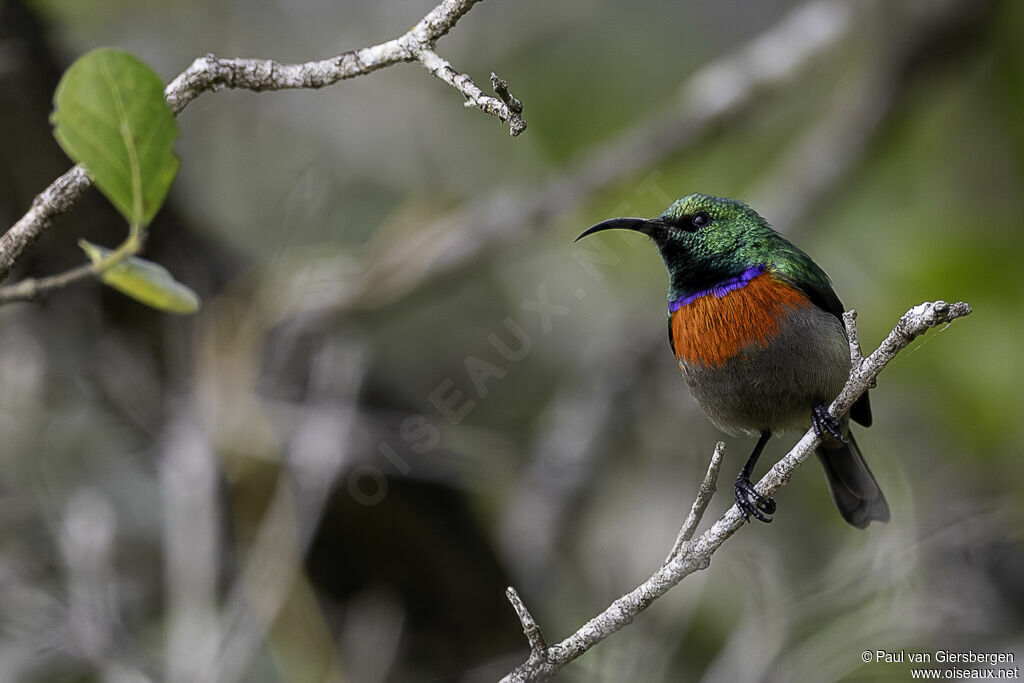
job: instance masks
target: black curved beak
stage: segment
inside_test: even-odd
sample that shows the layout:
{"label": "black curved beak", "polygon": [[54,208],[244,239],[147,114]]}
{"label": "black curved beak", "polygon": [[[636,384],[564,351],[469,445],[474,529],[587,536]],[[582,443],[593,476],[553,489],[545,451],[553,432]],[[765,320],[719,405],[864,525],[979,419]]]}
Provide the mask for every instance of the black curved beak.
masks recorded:
{"label": "black curved beak", "polygon": [[597,224],[589,228],[579,235],[574,242],[597,232],[612,229],[622,229],[640,232],[656,239],[664,235],[668,226],[660,220],[639,218],[613,218]]}

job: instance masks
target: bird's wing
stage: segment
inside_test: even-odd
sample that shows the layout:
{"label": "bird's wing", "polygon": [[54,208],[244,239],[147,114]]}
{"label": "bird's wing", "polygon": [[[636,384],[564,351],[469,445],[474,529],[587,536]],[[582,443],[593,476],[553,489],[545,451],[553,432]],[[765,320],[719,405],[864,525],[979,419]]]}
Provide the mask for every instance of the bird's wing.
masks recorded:
{"label": "bird's wing", "polygon": [[781,273],[782,279],[805,294],[815,306],[835,316],[841,321],[844,310],[843,304],[834,291],[827,276],[819,268],[820,278],[798,280],[794,278],[788,277],[786,273]]}
{"label": "bird's wing", "polygon": [[[826,274],[808,258],[805,272],[811,276],[798,279],[790,277],[784,272],[778,273],[784,280],[804,293],[815,306],[835,316],[841,321],[845,310],[840,299],[836,294]],[[867,428],[873,424],[868,392],[864,392],[850,409],[850,418]]]}

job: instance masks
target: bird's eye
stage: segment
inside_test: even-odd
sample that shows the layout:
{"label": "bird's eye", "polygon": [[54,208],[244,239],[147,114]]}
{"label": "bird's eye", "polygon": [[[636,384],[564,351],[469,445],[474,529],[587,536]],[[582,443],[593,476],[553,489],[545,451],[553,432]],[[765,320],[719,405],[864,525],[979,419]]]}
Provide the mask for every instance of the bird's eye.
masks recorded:
{"label": "bird's eye", "polygon": [[699,228],[706,225],[712,221],[708,213],[704,212],[698,212],[692,216],[690,221],[691,225],[695,228]]}

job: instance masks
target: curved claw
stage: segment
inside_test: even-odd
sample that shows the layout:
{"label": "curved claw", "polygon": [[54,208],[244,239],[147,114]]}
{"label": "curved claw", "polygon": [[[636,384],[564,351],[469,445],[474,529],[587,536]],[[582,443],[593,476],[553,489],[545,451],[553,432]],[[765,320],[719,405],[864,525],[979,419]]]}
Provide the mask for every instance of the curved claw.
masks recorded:
{"label": "curved claw", "polygon": [[766,497],[757,492],[750,480],[742,477],[736,480],[734,488],[736,504],[746,520],[749,521],[751,516],[765,523],[772,523],[771,515],[775,513],[777,508],[775,501],[770,497]]}
{"label": "curved claw", "polygon": [[830,435],[843,443],[848,443],[848,438],[843,434],[840,420],[831,415],[824,404],[819,402],[814,405],[812,409],[812,425],[818,438],[823,441],[826,439],[826,435]]}

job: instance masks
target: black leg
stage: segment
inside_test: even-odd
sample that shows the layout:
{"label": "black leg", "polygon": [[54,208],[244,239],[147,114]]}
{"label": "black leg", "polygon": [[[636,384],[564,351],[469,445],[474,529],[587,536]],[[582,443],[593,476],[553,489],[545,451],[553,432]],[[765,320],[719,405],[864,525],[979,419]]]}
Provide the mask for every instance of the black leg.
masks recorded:
{"label": "black leg", "polygon": [[773,520],[769,515],[775,514],[776,504],[772,498],[763,496],[756,491],[750,477],[763,449],[772,434],[769,430],[764,430],[749,457],[739,472],[735,484],[735,499],[737,505],[747,521],[752,516],[763,522],[769,523]]}
{"label": "black leg", "polygon": [[841,430],[841,422],[830,414],[823,403],[819,402],[812,407],[812,425],[819,439],[824,441],[826,437],[826,433],[843,443],[847,443],[848,440]]}

